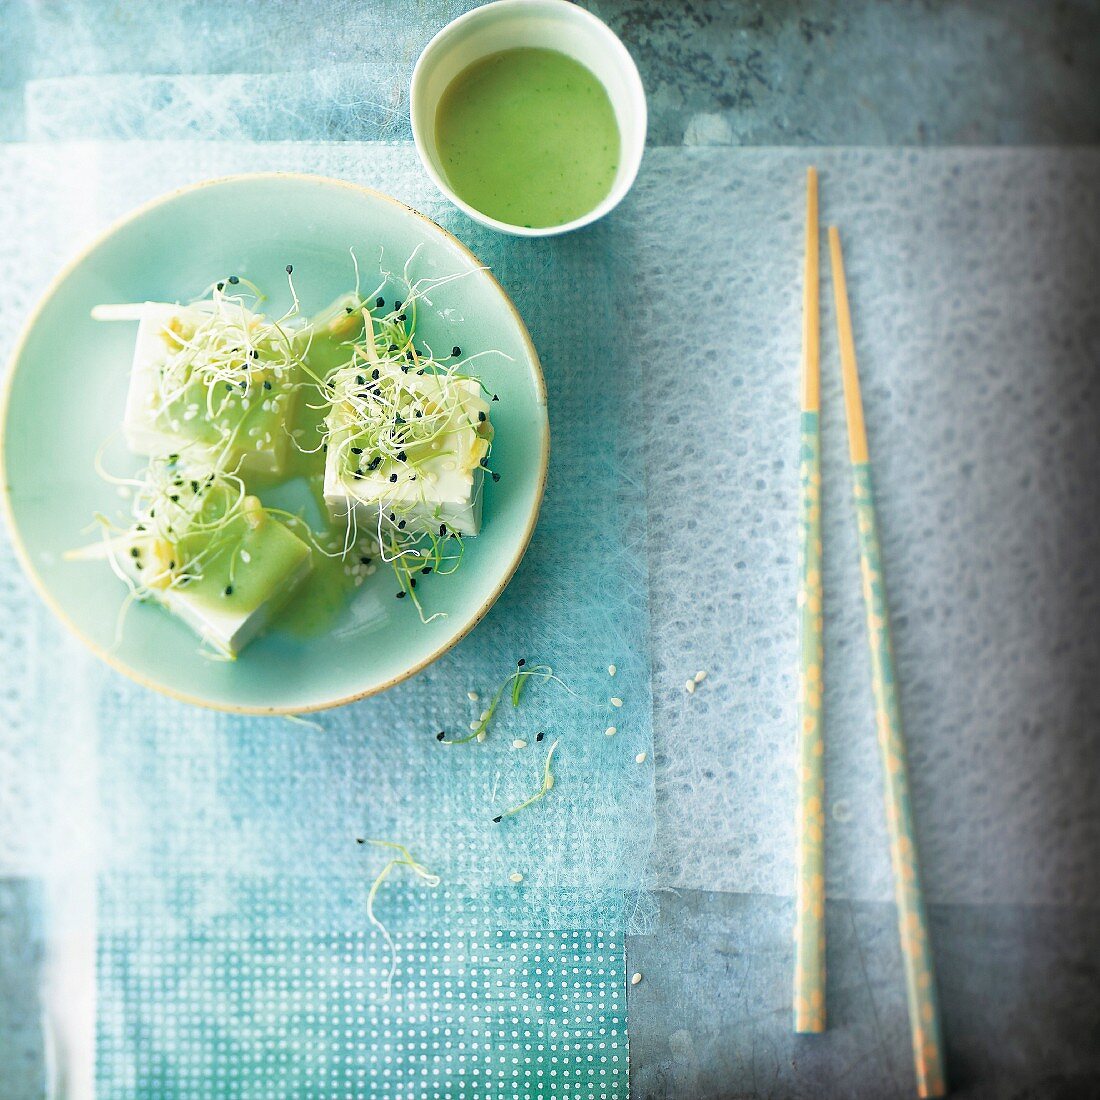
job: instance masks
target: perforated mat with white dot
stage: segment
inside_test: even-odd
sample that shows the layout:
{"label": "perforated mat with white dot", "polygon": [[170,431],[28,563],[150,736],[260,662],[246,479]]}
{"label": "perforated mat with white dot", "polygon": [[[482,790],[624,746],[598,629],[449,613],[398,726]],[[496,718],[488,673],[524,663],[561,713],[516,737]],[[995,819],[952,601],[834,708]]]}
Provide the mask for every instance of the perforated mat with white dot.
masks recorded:
{"label": "perforated mat with white dot", "polygon": [[457,1097],[502,1098],[551,1096],[590,1100],[616,1100],[628,1093],[625,974],[623,936],[587,932],[399,933],[394,936],[399,962],[389,1000],[384,999],[390,958],[379,935],[369,931],[309,936],[256,935],[219,925],[198,936],[130,930],[100,937],[97,1096],[102,1100],[207,1100],[255,1100],[301,1096],[316,1100],[425,1100]]}

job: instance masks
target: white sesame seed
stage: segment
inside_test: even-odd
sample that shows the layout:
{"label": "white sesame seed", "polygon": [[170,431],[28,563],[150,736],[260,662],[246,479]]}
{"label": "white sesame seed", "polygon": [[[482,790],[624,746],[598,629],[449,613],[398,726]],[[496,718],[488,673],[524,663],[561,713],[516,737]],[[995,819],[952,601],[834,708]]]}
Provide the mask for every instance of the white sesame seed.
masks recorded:
{"label": "white sesame seed", "polygon": [[482,711],[480,718],[481,721],[486,721],[490,718],[490,714],[487,709]]}
{"label": "white sesame seed", "polygon": [[643,751],[637,754],[635,758],[636,763],[640,764],[644,763],[647,757],[647,753]]}
{"label": "white sesame seed", "polygon": [[471,731],[477,730],[480,724],[477,720],[473,720],[469,723],[469,727]]}
{"label": "white sesame seed", "polygon": [[705,680],[707,676],[707,672],[704,670],[700,670],[695,673],[694,678],[694,682],[697,684],[701,684]]}
{"label": "white sesame seed", "polygon": [[615,664],[610,664],[608,667],[608,675],[612,677],[616,676],[617,668]]}
{"label": "white sesame seed", "polygon": [[618,697],[611,697],[610,702],[613,706],[618,708],[623,706],[623,700]]}
{"label": "white sesame seed", "polygon": [[486,731],[482,731],[476,735],[476,741],[479,743],[483,742],[486,738]]}
{"label": "white sesame seed", "polygon": [[519,883],[523,881],[523,875],[518,872],[512,872],[509,876],[510,881],[514,883]]}
{"label": "white sesame seed", "polygon": [[605,735],[609,737],[614,736],[617,732],[617,728],[613,725],[608,727],[605,731]]}
{"label": "white sesame seed", "polygon": [[473,702],[479,701],[479,696],[478,692],[474,691],[469,691],[467,694],[468,699]]}
{"label": "white sesame seed", "polygon": [[513,749],[522,749],[527,747],[527,741],[522,739],[518,738],[513,740],[512,745]]}
{"label": "white sesame seed", "polygon": [[694,679],[688,679],[685,684],[685,691],[690,694],[694,693],[696,685]]}
{"label": "white sesame seed", "polygon": [[632,976],[630,980],[632,985],[637,986],[642,980],[642,974],[639,972],[635,972]]}

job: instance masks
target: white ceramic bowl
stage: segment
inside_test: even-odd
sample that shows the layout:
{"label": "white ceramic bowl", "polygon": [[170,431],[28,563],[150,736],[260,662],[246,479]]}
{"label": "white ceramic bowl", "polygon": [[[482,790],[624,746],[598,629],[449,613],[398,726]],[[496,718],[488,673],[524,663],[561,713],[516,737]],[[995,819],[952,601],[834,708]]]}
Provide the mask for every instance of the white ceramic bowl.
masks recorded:
{"label": "white ceramic bowl", "polygon": [[[609,212],[621,201],[635,180],[643,154],[647,127],[647,110],[644,90],[636,65],[621,41],[601,20],[567,0],[498,0],[463,15],[442,29],[423,50],[413,71],[410,95],[411,124],[416,148],[426,171],[445,197],[476,221],[505,233],[531,237],[559,234],[590,224]],[[448,184],[436,143],[436,112],[441,98],[453,79],[471,64],[489,55],[517,47],[552,48],[580,62],[602,82],[614,109],[621,138],[621,155],[617,174],[608,195],[587,214],[561,225],[535,228],[518,226],[492,218],[463,201]]]}

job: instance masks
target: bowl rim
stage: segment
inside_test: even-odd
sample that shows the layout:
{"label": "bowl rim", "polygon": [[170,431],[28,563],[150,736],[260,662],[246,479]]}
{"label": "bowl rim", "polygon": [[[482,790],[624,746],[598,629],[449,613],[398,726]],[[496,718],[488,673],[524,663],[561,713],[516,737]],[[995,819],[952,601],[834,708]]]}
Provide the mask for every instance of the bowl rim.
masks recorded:
{"label": "bowl rim", "polygon": [[[107,665],[144,687],[182,702],[219,712],[263,716],[295,715],[325,711],[376,695],[407,680],[451,650],[481,622],[512,579],[529,546],[541,509],[548,473],[550,438],[546,386],[541,362],[529,332],[512,299],[491,271],[463,242],[426,215],[402,201],[373,188],[334,177],[291,171],[228,174],[184,185],[138,205],[102,230],[52,277],[20,329],[7,360],[7,367],[0,391],[0,511],[4,516],[18,561],[38,595],[66,629]],[[400,673],[372,687],[337,698],[295,706],[276,704],[265,706],[210,700],[156,681],[126,663],[83,633],[55,598],[34,565],[17,524],[5,462],[10,405],[16,372],[27,342],[48,305],[71,274],[118,231],[158,207],[205,188],[262,180],[293,180],[341,188],[388,203],[412,215],[455,247],[496,289],[517,326],[534,374],[536,407],[540,410],[539,473],[524,531],[515,552],[486,599],[447,641]]]}
{"label": "bowl rim", "polygon": [[[460,15],[440,29],[422,49],[414,66],[409,85],[409,116],[414,145],[422,166],[429,177],[445,198],[473,220],[500,232],[515,236],[533,238],[561,235],[589,225],[607,215],[621,203],[635,183],[644,157],[648,127],[648,109],[646,93],[636,61],[615,31],[599,17],[569,0],[492,0]],[[627,74],[639,114],[640,141],[627,171],[593,209],[571,221],[552,226],[526,227],[500,220],[479,210],[462,199],[436,169],[427,151],[428,143],[417,122],[417,106],[422,90],[425,59],[441,47],[441,43],[459,27],[509,11],[535,7],[560,10],[605,40]],[[599,74],[592,74],[603,84]]]}

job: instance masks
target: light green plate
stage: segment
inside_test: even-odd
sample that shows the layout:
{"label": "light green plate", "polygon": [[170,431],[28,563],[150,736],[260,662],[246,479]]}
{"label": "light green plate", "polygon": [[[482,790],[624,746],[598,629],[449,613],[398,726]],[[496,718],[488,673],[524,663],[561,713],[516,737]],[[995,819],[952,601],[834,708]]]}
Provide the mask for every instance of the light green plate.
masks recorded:
{"label": "light green plate", "polygon": [[[419,213],[381,194],[335,180],[297,175],[255,175],[212,181],[173,193],[139,210],[117,225],[58,276],[31,318],[13,354],[3,414],[4,482],[11,529],[27,570],[51,608],[99,655],[126,674],[153,688],[189,701],[229,710],[296,713],[327,707],[383,690],[417,671],[451,647],[482,618],[513,575],[531,537],[545,483],[549,437],[544,381],[527,329],[498,283],[458,241]],[[88,543],[87,527],[95,510],[116,517],[126,504],[94,471],[95,456],[121,421],[136,326],[93,322],[88,314],[96,303],[189,299],[222,274],[246,275],[271,295],[271,312],[287,305],[285,265],[291,263],[304,312],[322,307],[353,284],[349,246],[359,258],[364,292],[372,289],[383,268],[398,272],[419,245],[410,277],[472,273],[432,293],[432,307],[418,314],[418,335],[438,351],[458,343],[466,355],[489,349],[506,353],[477,359],[475,370],[500,400],[493,407],[493,467],[502,475],[498,484],[486,479],[483,533],[467,542],[462,566],[452,577],[428,577],[421,590],[426,606],[447,616],[424,625],[409,600],[394,600],[394,577],[381,569],[360,588],[345,613],[326,634],[306,640],[273,630],[249,646],[235,663],[213,662],[199,654],[196,636],[157,606],[132,606],[116,641],[116,624],[126,590],[105,564],[63,561],[63,552]]]}

